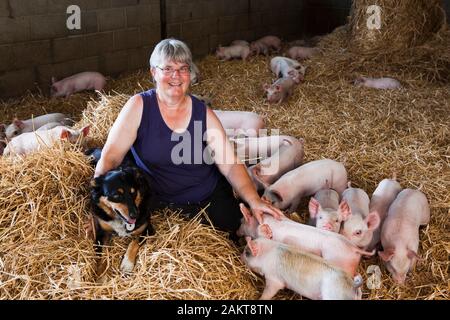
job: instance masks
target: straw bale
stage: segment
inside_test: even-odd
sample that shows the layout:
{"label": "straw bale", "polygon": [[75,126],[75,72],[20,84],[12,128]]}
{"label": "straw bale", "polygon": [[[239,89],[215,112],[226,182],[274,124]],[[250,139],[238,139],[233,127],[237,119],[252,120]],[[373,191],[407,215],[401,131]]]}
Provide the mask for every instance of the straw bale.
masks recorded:
{"label": "straw bale", "polygon": [[[351,8],[349,24],[349,40],[350,46],[357,48],[357,51],[364,52],[376,52],[380,51],[389,52],[394,52],[423,44],[426,41],[446,24],[446,15],[441,0],[398,0],[394,1],[390,0],[354,0]],[[376,29],[368,28],[367,23],[369,16],[367,12],[367,8],[373,5],[378,5],[381,11],[380,14],[381,21],[380,29]]]}

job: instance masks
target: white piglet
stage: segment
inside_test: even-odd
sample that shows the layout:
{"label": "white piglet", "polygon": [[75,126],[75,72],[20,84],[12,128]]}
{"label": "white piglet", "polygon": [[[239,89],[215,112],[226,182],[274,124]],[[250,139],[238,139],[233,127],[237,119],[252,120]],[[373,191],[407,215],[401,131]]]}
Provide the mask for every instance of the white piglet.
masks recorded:
{"label": "white piglet", "polygon": [[295,211],[303,197],[313,195],[320,190],[328,187],[335,189],[339,194],[343,191],[347,184],[347,173],[344,165],[336,161],[329,159],[323,159],[307,163],[293,170],[288,172],[282,176],[274,183],[267,188],[264,193],[263,198],[278,208],[283,210],[287,209],[289,213]]}
{"label": "white piglet", "polygon": [[297,61],[286,57],[277,56],[272,58],[270,64],[271,71],[279,78],[288,77],[292,78],[295,83],[300,83],[300,81],[304,80],[304,76],[306,71],[306,67],[302,65]]}
{"label": "white piglet", "polygon": [[352,188],[349,181],[348,187],[342,194],[342,200],[347,202],[350,209],[350,213],[347,219],[343,224],[341,231],[341,233],[353,243],[361,248],[366,248],[370,243],[372,239],[374,230],[380,225],[380,219],[377,211],[369,212],[369,198],[366,192],[359,188]]}
{"label": "white piglet", "polygon": [[10,125],[6,127],[5,134],[6,138],[10,140],[11,139],[23,133],[30,132],[38,129],[46,124],[56,122],[64,125],[66,121],[70,121],[67,116],[61,113],[51,113],[32,118],[27,120],[20,120],[16,118],[13,121]]}
{"label": "white piglet", "polygon": [[83,72],[76,74],[58,81],[52,76],[51,97],[69,97],[71,94],[85,90],[97,90],[99,91],[103,89],[106,83],[105,77],[101,74],[97,72]]}
{"label": "white piglet", "polygon": [[247,245],[241,257],[245,264],[252,270],[264,276],[266,281],[265,288],[260,298],[264,300],[273,298],[280,289],[288,288],[305,297],[317,300],[352,300],[361,299],[361,291],[359,287],[363,284],[362,276],[358,275],[352,278],[342,270],[331,265],[318,256],[313,255],[282,243],[263,238],[261,238],[252,241],[250,237],[246,237]]}
{"label": "white piglet", "polygon": [[354,84],[357,86],[363,86],[371,88],[380,89],[396,89],[401,88],[401,85],[399,81],[395,79],[391,78],[383,77],[385,78],[373,78],[363,77],[359,77],[355,80]]}
{"label": "white piglet", "polygon": [[75,130],[64,126],[59,126],[51,129],[39,131],[24,133],[14,138],[9,142],[4,150],[3,155],[15,154],[18,155],[25,155],[41,149],[42,148],[53,146],[56,142],[66,139],[73,144],[78,140],[79,136],[84,137],[88,134],[90,126],[86,126],[79,130]]}
{"label": "white piglet", "polygon": [[372,250],[379,244],[380,240],[381,229],[388,212],[390,206],[397,196],[402,189],[401,185],[398,183],[395,176],[391,179],[384,179],[379,183],[377,187],[373,193],[370,201],[369,210],[370,212],[377,211],[380,218],[380,224],[374,231],[372,240],[367,249]]}
{"label": "white piglet", "polygon": [[419,258],[418,254],[419,240],[419,227],[428,224],[430,219],[430,208],[426,197],[421,191],[410,189],[405,189],[399,193],[390,207],[388,213],[381,230],[381,242],[384,250],[377,252],[381,258],[394,279],[398,283],[404,283],[407,274]]}
{"label": "white piglet", "polygon": [[342,222],[347,220],[350,214],[350,209],[346,201],[339,202],[339,195],[334,189],[326,189],[320,190],[310,199],[309,206],[310,219],[309,224],[315,226],[320,229],[327,230],[333,232],[339,233]]}

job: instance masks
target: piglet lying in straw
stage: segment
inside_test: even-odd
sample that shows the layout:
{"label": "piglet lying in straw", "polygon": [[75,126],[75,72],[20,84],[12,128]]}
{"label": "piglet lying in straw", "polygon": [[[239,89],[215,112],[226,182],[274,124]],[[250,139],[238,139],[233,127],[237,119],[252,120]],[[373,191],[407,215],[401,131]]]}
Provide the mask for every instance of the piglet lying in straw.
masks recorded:
{"label": "piglet lying in straw", "polygon": [[86,126],[81,129],[76,130],[63,126],[59,126],[52,129],[32,132],[24,133],[12,139],[8,144],[4,150],[3,155],[15,154],[18,155],[25,155],[33,152],[45,147],[50,147],[59,141],[67,139],[70,143],[76,143],[79,137],[83,138],[88,135],[90,126]]}
{"label": "piglet lying in straw", "polygon": [[252,241],[250,237],[246,237],[247,245],[241,257],[244,262],[252,270],[264,276],[266,280],[265,289],[260,299],[271,299],[280,289],[288,288],[305,297],[310,299],[333,300],[352,300],[361,299],[361,291],[359,287],[363,284],[362,276],[358,275],[353,278],[340,269],[333,266],[320,257],[299,250],[291,246],[264,238],[259,238]]}

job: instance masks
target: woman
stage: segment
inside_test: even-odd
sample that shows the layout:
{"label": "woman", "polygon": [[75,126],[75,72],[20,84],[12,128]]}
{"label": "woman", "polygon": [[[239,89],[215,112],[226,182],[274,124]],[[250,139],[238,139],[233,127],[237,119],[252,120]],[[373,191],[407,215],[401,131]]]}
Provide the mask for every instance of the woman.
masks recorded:
{"label": "woman", "polygon": [[241,215],[238,203],[234,197],[231,186],[248,205],[260,223],[264,212],[279,218],[282,212],[262,200],[257,193],[244,165],[238,160],[219,120],[212,110],[207,107],[199,100],[187,94],[190,84],[190,71],[193,63],[190,50],[183,42],[173,39],[165,39],[156,46],[150,58],[150,67],[156,88],[133,96],[126,103],[112,127],[95,171],[95,177],[102,175],[119,165],[130,149],[138,166],[148,173],[149,183],[157,195],[160,207],[169,207],[173,209],[182,209],[182,213],[190,217],[196,214],[203,208],[214,226],[221,230],[230,232],[233,238],[240,224]]}

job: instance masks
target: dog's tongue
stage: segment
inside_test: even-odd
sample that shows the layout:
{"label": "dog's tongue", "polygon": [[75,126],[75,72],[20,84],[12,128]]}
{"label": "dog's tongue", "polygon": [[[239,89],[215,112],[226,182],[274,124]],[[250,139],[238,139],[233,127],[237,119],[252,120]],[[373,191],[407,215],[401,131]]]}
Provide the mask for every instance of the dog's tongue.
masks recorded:
{"label": "dog's tongue", "polygon": [[128,222],[126,223],[131,224],[135,224],[136,223],[136,219],[130,219],[126,221]]}

